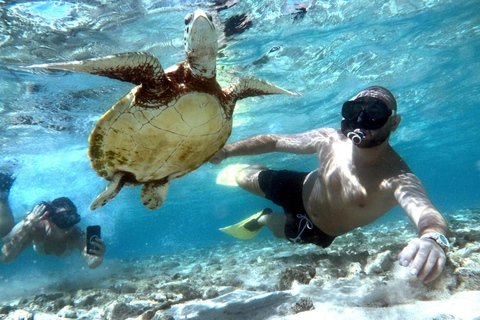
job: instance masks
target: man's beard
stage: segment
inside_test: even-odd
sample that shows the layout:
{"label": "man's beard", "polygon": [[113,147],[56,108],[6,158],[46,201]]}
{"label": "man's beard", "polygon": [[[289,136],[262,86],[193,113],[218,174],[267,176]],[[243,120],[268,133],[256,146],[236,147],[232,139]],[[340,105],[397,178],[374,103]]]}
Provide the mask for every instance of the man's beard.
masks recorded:
{"label": "man's beard", "polygon": [[[363,139],[362,142],[357,145],[356,146],[360,148],[372,148],[380,145],[386,141],[389,137],[391,132],[390,130],[386,128],[388,126],[383,126],[383,127],[379,129],[374,132],[371,129],[368,136],[368,139]],[[367,130],[364,130],[360,129],[360,130],[365,131]]]}

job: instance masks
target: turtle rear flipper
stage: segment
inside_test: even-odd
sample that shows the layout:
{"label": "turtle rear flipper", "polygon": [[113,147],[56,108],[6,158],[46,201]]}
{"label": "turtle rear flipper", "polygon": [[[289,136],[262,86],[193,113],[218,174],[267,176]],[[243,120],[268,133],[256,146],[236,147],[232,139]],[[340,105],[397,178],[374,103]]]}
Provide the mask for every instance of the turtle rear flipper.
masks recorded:
{"label": "turtle rear flipper", "polygon": [[142,87],[147,90],[155,89],[158,90],[163,87],[167,86],[168,81],[161,65],[157,58],[151,54],[146,52],[128,52],[99,58],[69,62],[32,65],[28,68],[36,68],[55,69],[83,73],[94,74],[132,83],[138,85],[142,84]]}
{"label": "turtle rear flipper", "polygon": [[111,181],[103,192],[100,193],[92,202],[89,208],[92,212],[93,211],[105,205],[116,196],[124,185],[126,181],[126,174],[122,172],[118,172],[114,174],[114,175]]}
{"label": "turtle rear flipper", "polygon": [[150,210],[154,210],[160,208],[166,200],[166,195],[168,191],[170,185],[170,181],[165,179],[161,179],[163,180],[149,182],[145,183],[141,191],[140,197],[142,201],[142,204]]}

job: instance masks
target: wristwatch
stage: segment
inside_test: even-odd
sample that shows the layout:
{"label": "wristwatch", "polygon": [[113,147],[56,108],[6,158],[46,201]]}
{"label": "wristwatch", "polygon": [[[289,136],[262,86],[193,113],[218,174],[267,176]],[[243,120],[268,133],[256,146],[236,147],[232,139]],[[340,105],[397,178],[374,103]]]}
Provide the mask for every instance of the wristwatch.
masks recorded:
{"label": "wristwatch", "polygon": [[423,235],[419,238],[424,239],[431,239],[435,241],[444,251],[448,250],[450,247],[450,243],[446,236],[440,233],[428,233]]}

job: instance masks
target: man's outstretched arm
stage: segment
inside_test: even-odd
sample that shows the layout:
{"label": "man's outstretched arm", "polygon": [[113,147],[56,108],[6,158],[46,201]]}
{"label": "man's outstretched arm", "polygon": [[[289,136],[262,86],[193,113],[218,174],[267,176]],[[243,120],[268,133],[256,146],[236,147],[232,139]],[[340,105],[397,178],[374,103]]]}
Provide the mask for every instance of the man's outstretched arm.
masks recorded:
{"label": "man's outstretched arm", "polygon": [[35,207],[32,212],[27,215],[24,219],[14,226],[10,233],[6,235],[3,239],[4,244],[1,251],[0,260],[5,263],[10,262],[17,258],[24,249],[32,243],[34,237],[35,229],[42,219],[44,219],[49,215],[44,204],[40,204]]}
{"label": "man's outstretched arm", "polygon": [[399,177],[399,184],[395,192],[396,199],[407,215],[417,227],[417,233],[419,238],[412,239],[399,255],[399,263],[403,266],[410,266],[410,273],[420,278],[425,282],[429,282],[438,277],[443,270],[446,260],[445,250],[434,240],[428,237],[429,233],[431,235],[439,234],[444,236],[448,236],[448,227],[443,217],[433,205],[429,199],[426,191],[420,180],[414,174],[408,173]]}
{"label": "man's outstretched arm", "polygon": [[273,134],[264,134],[241,140],[224,146],[209,162],[216,164],[229,157],[262,154],[274,152],[283,152],[299,154],[312,154],[317,153],[322,141],[329,138],[337,133],[335,129],[322,129],[324,128],[297,134],[287,134],[283,135]]}

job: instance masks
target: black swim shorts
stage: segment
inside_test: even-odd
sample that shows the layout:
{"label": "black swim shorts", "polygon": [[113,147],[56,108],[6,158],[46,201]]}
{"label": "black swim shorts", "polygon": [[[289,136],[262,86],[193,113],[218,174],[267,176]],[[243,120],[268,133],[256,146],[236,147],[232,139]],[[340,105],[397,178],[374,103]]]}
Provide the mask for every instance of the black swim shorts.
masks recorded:
{"label": "black swim shorts", "polygon": [[258,179],[261,190],[266,194],[266,198],[283,208],[286,215],[285,235],[289,241],[300,243],[311,243],[326,248],[332,243],[335,237],[326,234],[314,225],[310,220],[304,208],[302,195],[303,183],[309,172],[298,172],[286,170],[274,171],[276,170],[266,170],[259,173]]}

